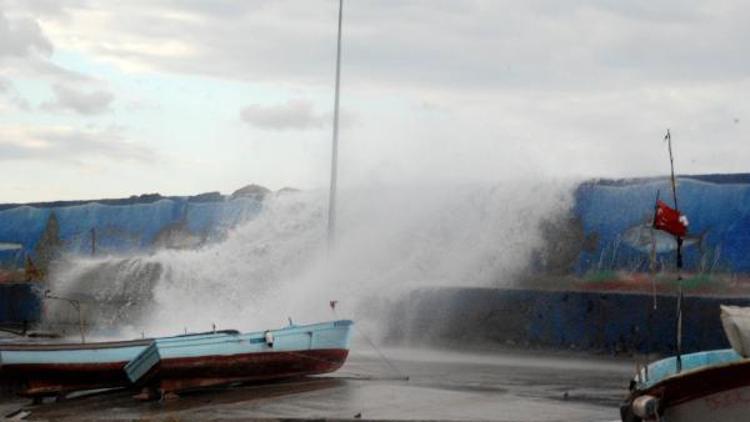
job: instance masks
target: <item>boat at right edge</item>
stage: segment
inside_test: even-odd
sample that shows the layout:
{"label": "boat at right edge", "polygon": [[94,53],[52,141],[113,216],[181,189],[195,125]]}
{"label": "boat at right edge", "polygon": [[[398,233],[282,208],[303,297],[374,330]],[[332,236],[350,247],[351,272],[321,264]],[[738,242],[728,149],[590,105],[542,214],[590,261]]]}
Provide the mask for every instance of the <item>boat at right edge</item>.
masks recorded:
{"label": "boat at right edge", "polygon": [[[732,348],[682,354],[683,312],[683,291],[681,271],[683,267],[682,247],[688,233],[688,219],[679,209],[670,131],[668,130],[664,139],[668,143],[671,173],[671,184],[674,209],[660,200],[658,191],[651,230],[665,232],[673,236],[676,242],[677,296],[676,341],[676,355],[637,368],[635,377],[630,383],[628,395],[620,408],[622,422],[660,421],[665,422],[707,422],[711,421],[742,422],[750,420],[750,328],[750,308],[721,306],[722,326]],[[652,264],[656,253],[656,245],[652,243]]]}
{"label": "boat at right edge", "polygon": [[630,392],[620,409],[622,422],[658,421],[667,422],[719,421],[726,422],[748,421],[750,417],[750,360],[748,354],[750,346],[750,308],[721,306],[722,323],[732,348],[699,352],[681,355],[681,370],[678,370],[676,356],[656,361],[640,369],[630,384]]}

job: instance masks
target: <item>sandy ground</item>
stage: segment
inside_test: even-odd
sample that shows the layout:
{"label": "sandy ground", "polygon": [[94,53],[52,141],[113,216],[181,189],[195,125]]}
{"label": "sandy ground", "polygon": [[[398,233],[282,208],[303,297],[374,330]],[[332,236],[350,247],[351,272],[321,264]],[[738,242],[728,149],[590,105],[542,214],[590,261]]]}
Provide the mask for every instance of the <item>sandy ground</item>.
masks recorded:
{"label": "sandy ground", "polygon": [[396,368],[388,366],[375,354],[353,353],[342,369],[331,375],[260,386],[240,386],[212,389],[183,394],[179,399],[166,402],[139,402],[132,399],[132,391],[118,390],[69,398],[62,402],[49,402],[32,407],[28,400],[5,399],[0,405],[3,416],[23,408],[27,413],[25,420],[161,420],[168,421],[319,418],[332,419],[466,420],[519,421],[614,421],[619,419],[617,405],[623,397],[632,368],[630,361],[594,357],[514,352],[475,354],[407,349],[395,349],[386,351]]}

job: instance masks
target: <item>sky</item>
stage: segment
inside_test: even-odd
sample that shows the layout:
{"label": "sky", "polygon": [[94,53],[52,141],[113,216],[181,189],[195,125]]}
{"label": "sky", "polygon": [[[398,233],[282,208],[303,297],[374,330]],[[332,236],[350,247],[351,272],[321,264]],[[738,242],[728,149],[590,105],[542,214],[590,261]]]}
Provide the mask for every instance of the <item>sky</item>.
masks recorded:
{"label": "sky", "polygon": [[[535,0],[516,2],[497,0],[344,0],[339,183],[343,186],[493,182],[522,178],[619,177],[663,175],[669,171],[664,135],[668,127],[673,137],[678,174],[745,172],[750,158],[750,106],[745,99],[750,91],[750,10],[742,0],[695,1]],[[0,0],[0,165],[5,178],[0,187],[0,203],[114,197],[156,192],[169,196],[233,190],[253,182],[274,189],[290,186],[306,189],[325,188],[329,182],[338,5],[337,0],[129,0]]]}

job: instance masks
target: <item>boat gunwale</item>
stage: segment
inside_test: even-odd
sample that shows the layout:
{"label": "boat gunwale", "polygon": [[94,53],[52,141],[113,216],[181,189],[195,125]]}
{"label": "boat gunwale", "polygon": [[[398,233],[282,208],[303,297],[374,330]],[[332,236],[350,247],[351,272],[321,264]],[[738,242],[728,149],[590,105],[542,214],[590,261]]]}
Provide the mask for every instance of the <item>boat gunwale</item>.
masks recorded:
{"label": "boat gunwale", "polygon": [[[154,343],[158,348],[173,349],[201,346],[212,346],[224,343],[243,343],[251,340],[264,339],[266,331],[258,331],[256,332],[242,333],[222,336],[188,339],[191,341],[175,341],[177,338],[163,338],[155,339]],[[323,323],[300,326],[287,327],[268,330],[276,339],[304,334],[315,333],[327,331],[339,330],[350,325],[335,325],[332,323]]]}
{"label": "boat gunwale", "polygon": [[0,343],[0,353],[7,351],[17,351],[21,352],[28,351],[85,350],[96,350],[110,348],[121,348],[143,346],[148,346],[157,341],[164,343],[181,342],[193,340],[197,340],[201,337],[210,338],[214,336],[221,338],[248,338],[252,336],[264,335],[266,331],[281,334],[293,333],[297,331],[306,331],[313,328],[320,329],[334,329],[344,326],[354,325],[352,320],[336,320],[328,322],[303,325],[295,325],[274,329],[244,333],[234,330],[220,330],[213,332],[203,332],[164,337],[126,340],[117,340],[101,342],[77,343]]}
{"label": "boat gunwale", "polygon": [[194,338],[227,335],[236,335],[240,333],[235,330],[221,330],[214,332],[207,332],[184,334],[169,337],[136,339],[124,340],[97,341],[86,343],[42,343],[0,343],[0,353],[7,351],[46,351],[69,350],[77,351],[81,350],[94,350],[116,348],[122,348],[142,346],[148,346],[157,340],[177,339],[181,340]]}
{"label": "boat gunwale", "polygon": [[[713,363],[704,364],[691,368],[682,370],[681,372],[670,373],[655,382],[643,381],[637,381],[638,377],[645,377],[644,369],[641,370],[634,380],[638,388],[633,391],[645,391],[662,384],[666,381],[681,377],[687,376],[695,373],[711,369],[740,363],[750,361],[750,358],[746,358],[739,355],[739,359],[728,361],[730,360],[720,361]],[[676,356],[670,356],[665,358],[654,361],[647,365],[649,372],[653,371],[652,367],[657,364],[668,361],[674,361],[676,370]],[[683,355],[683,358],[688,356],[708,353],[713,352],[723,352],[734,351],[729,347],[728,349],[719,349],[699,352]]]}
{"label": "boat gunwale", "polygon": [[62,351],[69,350],[76,351],[134,347],[141,346],[147,346],[153,343],[154,339],[151,338],[147,339],[141,339],[114,341],[83,343],[14,343],[0,344],[0,354],[9,351],[15,352],[38,351]]}

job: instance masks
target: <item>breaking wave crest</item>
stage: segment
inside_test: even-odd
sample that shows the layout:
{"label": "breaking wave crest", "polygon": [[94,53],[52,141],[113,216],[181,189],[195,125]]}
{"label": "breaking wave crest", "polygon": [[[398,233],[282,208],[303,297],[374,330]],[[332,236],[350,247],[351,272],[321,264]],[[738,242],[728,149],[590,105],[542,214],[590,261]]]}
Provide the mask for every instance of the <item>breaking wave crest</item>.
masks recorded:
{"label": "breaking wave crest", "polygon": [[[285,324],[288,317],[299,323],[332,318],[329,301],[338,300],[337,316],[353,318],[363,325],[379,328],[387,321],[391,303],[416,288],[444,286],[485,286],[508,285],[527,266],[533,249],[541,243],[540,220],[570,207],[570,185],[535,183],[502,184],[473,186],[351,189],[340,194],[335,245],[329,252],[326,243],[327,195],[326,191],[290,192],[267,197],[259,216],[231,230],[224,240],[193,250],[158,250],[150,254],[120,257],[78,258],[58,267],[50,282],[54,293],[78,298],[85,304],[87,324],[111,336],[160,335],[209,330],[214,324],[220,328],[254,329]],[[47,320],[53,323],[71,317],[62,304],[47,307]]]}

